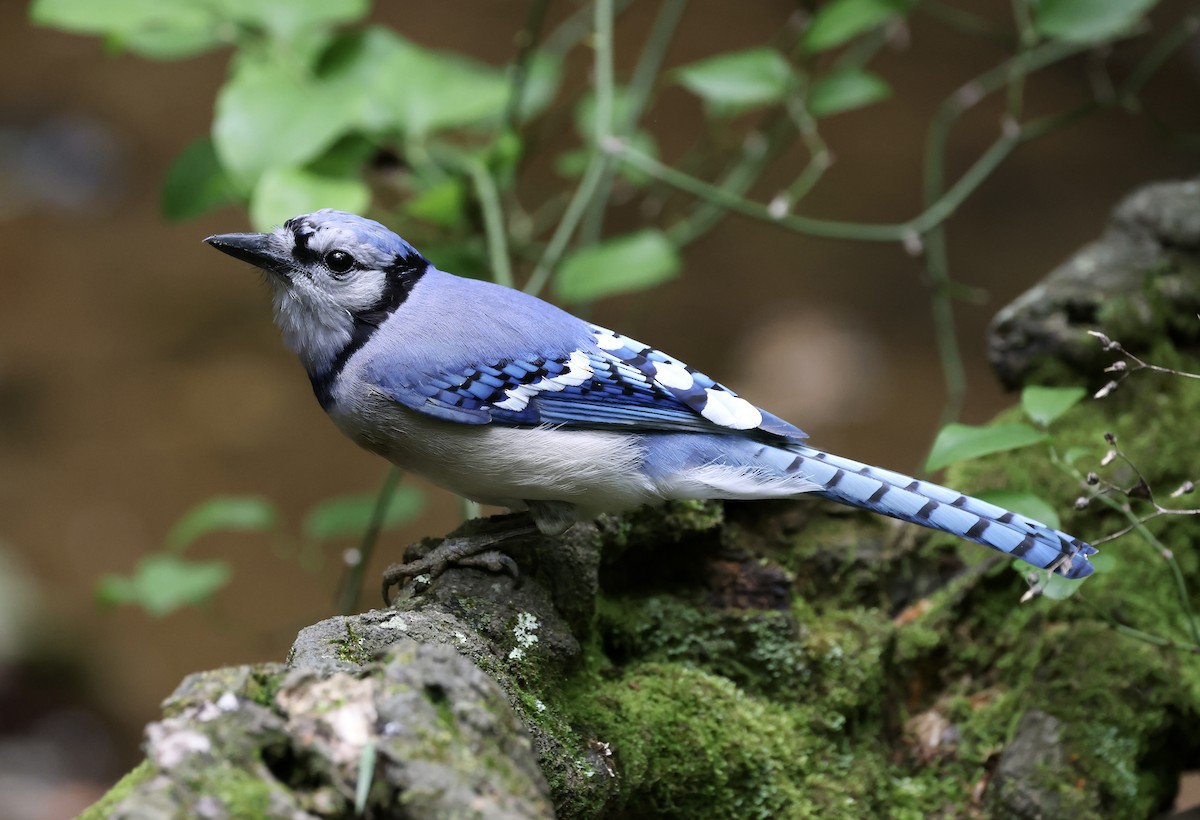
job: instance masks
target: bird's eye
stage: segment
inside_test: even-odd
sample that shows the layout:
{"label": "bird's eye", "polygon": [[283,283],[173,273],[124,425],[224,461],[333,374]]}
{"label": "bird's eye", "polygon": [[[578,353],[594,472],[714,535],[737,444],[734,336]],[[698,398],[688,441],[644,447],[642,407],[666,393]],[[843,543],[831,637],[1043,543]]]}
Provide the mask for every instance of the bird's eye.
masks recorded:
{"label": "bird's eye", "polygon": [[356,261],[353,256],[346,252],[341,250],[332,250],[325,254],[324,259],[325,264],[333,273],[342,274],[347,272],[355,265]]}

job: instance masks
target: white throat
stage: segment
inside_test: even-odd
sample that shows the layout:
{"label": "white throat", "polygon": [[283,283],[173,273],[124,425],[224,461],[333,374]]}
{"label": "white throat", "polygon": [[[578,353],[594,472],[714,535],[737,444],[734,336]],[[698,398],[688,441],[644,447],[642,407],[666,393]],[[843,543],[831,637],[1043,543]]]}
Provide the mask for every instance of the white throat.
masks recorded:
{"label": "white throat", "polygon": [[274,287],[274,319],[282,334],[286,346],[297,355],[308,372],[313,375],[322,375],[328,372],[338,355],[351,342],[354,320],[350,313],[330,300],[311,293],[301,294],[291,287],[272,283]]}

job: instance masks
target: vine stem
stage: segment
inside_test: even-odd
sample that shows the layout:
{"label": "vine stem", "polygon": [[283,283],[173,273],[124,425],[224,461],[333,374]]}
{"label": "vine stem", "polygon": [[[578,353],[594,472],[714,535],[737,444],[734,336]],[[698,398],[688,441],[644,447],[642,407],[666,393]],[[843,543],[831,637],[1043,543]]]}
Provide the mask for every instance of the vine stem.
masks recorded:
{"label": "vine stem", "polygon": [[518,54],[513,64],[508,100],[504,112],[501,127],[502,132],[511,129],[518,118],[527,84],[529,64],[537,47],[538,37],[544,22],[549,0],[532,0],[528,10],[524,27],[517,36]]}
{"label": "vine stem", "polygon": [[595,77],[596,103],[594,144],[587,167],[556,228],[524,288],[528,294],[538,295],[548,282],[587,211],[613,158],[600,148],[612,138],[612,107],[613,85],[612,62],[612,0],[595,0],[593,21],[595,26]]}
{"label": "vine stem", "polygon": [[[1154,536],[1145,525],[1146,521],[1158,516],[1150,516],[1144,520],[1138,517],[1126,503],[1119,502],[1105,494],[1098,494],[1092,497],[1123,515],[1130,524],[1127,528],[1116,534],[1092,542],[1096,544],[1104,543],[1136,530],[1159,554],[1166,562],[1171,569],[1182,612],[1186,618],[1193,645],[1200,652],[1200,624],[1196,619],[1183,573],[1173,553]],[[1078,469],[1067,463],[1052,449],[1052,462],[1082,483],[1087,480]],[[1122,459],[1139,475],[1141,482],[1146,484],[1137,468],[1128,458],[1121,454]],[[1134,628],[1126,628],[1122,630],[1129,634]],[[1159,510],[1164,510],[1155,502],[1155,507]],[[1108,618],[1114,625],[1118,625],[1112,618]]]}
{"label": "vine stem", "polygon": [[481,161],[473,160],[467,163],[467,170],[473,182],[484,220],[485,234],[494,282],[511,288],[514,283],[499,192],[494,179],[489,171]]}
{"label": "vine stem", "polygon": [[[650,32],[626,90],[626,109],[621,121],[614,121],[612,132],[621,136],[629,136],[634,132],[648,103],[668,47],[686,8],[686,0],[664,0]],[[600,238],[615,171],[615,164],[609,162],[589,204],[581,233],[581,240],[585,243],[595,242]]]}
{"label": "vine stem", "polygon": [[526,292],[536,295],[544,288],[562,257],[613,159],[602,147],[612,139],[614,82],[613,71],[613,0],[594,0],[594,67],[596,98],[594,145],[585,172],[558,225],[524,288]]}
{"label": "vine stem", "polygon": [[1200,646],[1200,626],[1195,617],[1190,598],[1182,571],[1172,551],[1167,548],[1149,531],[1128,506],[1119,504],[1106,496],[1100,496],[1101,500],[1117,509],[1130,521],[1134,528],[1150,545],[1156,549],[1171,569],[1182,609],[1187,621],[1193,644]]}
{"label": "vine stem", "polygon": [[930,207],[913,219],[902,223],[860,223],[812,218],[783,213],[697,178],[664,164],[617,138],[610,137],[601,147],[608,153],[666,184],[715,203],[731,211],[800,233],[820,237],[885,242],[910,242],[950,216],[1021,140],[1020,130],[1003,134],[949,190]]}
{"label": "vine stem", "polygon": [[347,615],[356,613],[365,572],[373,554],[387,509],[399,485],[402,474],[398,467],[389,468],[384,480],[379,489],[368,525],[362,536],[358,550],[358,561],[350,566],[338,595],[338,611]]}

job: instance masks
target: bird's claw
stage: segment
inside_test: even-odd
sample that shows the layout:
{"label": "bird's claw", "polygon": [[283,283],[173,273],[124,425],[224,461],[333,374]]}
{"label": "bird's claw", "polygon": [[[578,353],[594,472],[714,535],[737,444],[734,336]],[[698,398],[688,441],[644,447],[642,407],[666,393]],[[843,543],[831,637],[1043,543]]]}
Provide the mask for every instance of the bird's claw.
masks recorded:
{"label": "bird's claw", "polygon": [[428,576],[429,582],[444,573],[451,566],[479,569],[495,573],[503,572],[511,576],[516,584],[520,584],[521,579],[518,565],[511,557],[491,547],[504,538],[493,536],[475,536],[452,539],[444,542],[428,554],[411,562],[392,564],[384,570],[382,581],[382,592],[385,605],[389,606],[394,602],[390,592],[393,587],[402,587],[407,580]]}

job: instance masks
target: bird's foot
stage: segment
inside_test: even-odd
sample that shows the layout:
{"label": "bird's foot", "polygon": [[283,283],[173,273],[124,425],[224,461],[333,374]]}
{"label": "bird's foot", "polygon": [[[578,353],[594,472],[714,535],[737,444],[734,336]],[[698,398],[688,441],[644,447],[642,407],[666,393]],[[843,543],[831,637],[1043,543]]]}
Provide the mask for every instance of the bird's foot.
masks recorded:
{"label": "bird's foot", "polygon": [[430,552],[412,561],[393,564],[385,569],[382,580],[382,591],[385,604],[390,606],[393,601],[391,591],[393,587],[401,587],[410,579],[423,579],[429,583],[452,566],[481,569],[489,572],[509,574],[515,582],[520,583],[520,573],[516,562],[508,555],[494,548],[497,544],[514,538],[538,534],[538,528],[531,524],[514,526],[513,516],[499,516],[494,523],[501,525],[500,531],[475,533],[445,540]]}

